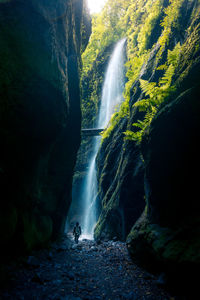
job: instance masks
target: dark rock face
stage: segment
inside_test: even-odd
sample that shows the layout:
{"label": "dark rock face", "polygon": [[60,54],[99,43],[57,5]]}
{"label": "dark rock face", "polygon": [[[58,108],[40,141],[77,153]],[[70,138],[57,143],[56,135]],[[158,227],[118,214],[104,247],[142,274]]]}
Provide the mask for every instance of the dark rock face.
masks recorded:
{"label": "dark rock face", "polygon": [[[198,190],[198,177],[195,171],[199,169],[198,141],[200,136],[199,127],[199,116],[200,110],[199,99],[200,95],[199,90],[197,88],[188,90],[180,95],[177,99],[162,109],[152,124],[150,132],[143,144],[143,154],[145,162],[146,178],[145,178],[147,202],[148,206],[148,215],[153,222],[165,226],[175,227],[185,222],[185,217],[188,221],[200,216],[199,215],[200,204],[197,200]],[[191,163],[194,158],[196,163]]]}
{"label": "dark rock face", "polygon": [[150,132],[143,143],[143,151],[145,163],[145,182],[147,206],[145,212],[132,229],[127,239],[127,243],[129,251],[134,258],[144,265],[155,270],[157,266],[158,268],[167,271],[169,284],[174,287],[179,288],[184,291],[188,289],[191,290],[190,286],[196,287],[196,272],[198,271],[200,263],[200,204],[198,200],[198,177],[195,170],[199,170],[200,162],[198,152],[198,142],[200,135],[200,126],[199,121],[200,107],[199,103],[200,95],[200,88],[196,87],[183,93],[172,102],[161,110],[152,124]]}
{"label": "dark rock face", "polygon": [[[131,225],[134,225],[127,239],[127,245],[130,253],[134,259],[153,270],[157,269],[167,271],[171,282],[177,278],[173,283],[181,288],[186,283],[195,283],[195,271],[199,269],[200,257],[200,207],[198,194],[198,171],[200,164],[198,149],[198,143],[200,135],[200,125],[199,121],[200,109],[199,103],[200,95],[199,77],[200,63],[200,52],[197,46],[200,40],[199,17],[197,13],[199,7],[196,1],[190,3],[186,1],[179,21],[181,25],[180,30],[172,32],[169,43],[169,49],[173,49],[177,42],[184,46],[172,82],[176,87],[176,91],[171,94],[162,105],[147,131],[139,148],[134,142],[123,141],[123,132],[127,129],[131,129],[131,125],[139,119],[141,113],[131,105],[145,97],[137,80],[133,85],[131,93],[130,117],[128,121],[123,118],[110,135],[103,143],[98,156],[99,178],[99,195],[102,202],[102,211],[95,230],[96,239],[117,237],[121,239],[125,238]],[[157,43],[150,53],[148,61],[143,65],[139,78],[153,82],[158,82],[159,78],[163,76],[162,71],[157,69],[156,55],[160,47]],[[164,49],[162,55],[163,63],[166,57],[168,49]],[[144,197],[146,204],[145,208],[141,216],[144,205]]]}
{"label": "dark rock face", "polygon": [[[17,249],[29,250],[34,246],[43,244],[56,237],[62,232],[67,212],[71,199],[71,189],[72,175],[80,139],[80,124],[81,120],[80,107],[79,73],[81,44],[86,45],[90,31],[87,14],[82,15],[86,5],[82,0],[78,1],[69,0],[33,1],[15,0],[17,1],[1,1],[0,6],[0,106],[0,137],[1,141],[0,154],[0,179],[1,193],[0,214],[1,250],[5,249],[15,241]],[[84,21],[86,30],[82,32]]]}
{"label": "dark rock face", "polygon": [[[180,288],[184,281],[187,287],[189,282],[194,286],[195,280],[194,274],[199,267],[200,259],[199,255],[200,251],[200,205],[198,199],[198,179],[197,170],[199,169],[200,163],[198,152],[198,142],[200,135],[200,127],[199,118],[200,108],[199,104],[200,92],[199,80],[200,60],[200,52],[195,47],[200,38],[199,23],[199,17],[191,19],[191,27],[193,27],[193,31],[189,36],[185,35],[185,50],[190,44],[190,51],[183,53],[180,58],[177,74],[174,79],[177,87],[176,91],[162,107],[152,123],[142,142],[141,151],[144,159],[145,171],[144,187],[145,187],[146,208],[143,214],[133,227],[127,239],[128,248],[133,257],[145,265],[155,269],[155,265],[165,269],[171,277],[171,282],[174,280],[175,276],[180,279]],[[187,74],[182,81],[181,74]]]}
{"label": "dark rock face", "polygon": [[[127,129],[131,130],[133,124],[141,114],[140,112],[134,109],[131,113],[129,120],[125,117],[121,120],[112,133],[103,143],[97,158],[99,185],[99,200],[102,204],[101,210],[101,214],[95,229],[95,239],[111,239],[116,236],[121,240],[125,240],[132,227],[140,216],[145,206],[144,177],[144,167],[143,158],[139,147],[135,142],[125,141],[124,138],[124,132]],[[158,47],[157,44],[153,49],[149,59],[142,69],[139,78],[146,80],[155,80],[158,76],[158,72],[156,72],[156,65],[155,60]],[[139,80],[137,80],[132,87],[131,92],[130,107],[137,101],[145,97],[141,90]]]}
{"label": "dark rock face", "polygon": [[[183,93],[172,102],[163,108],[152,123],[150,132],[143,141],[142,150],[145,163],[145,192],[147,204],[147,218],[154,224],[159,224],[159,226],[173,228],[177,229],[184,225],[189,224],[198,223],[199,219],[199,213],[200,205],[197,199],[198,191],[198,178],[194,170],[199,168],[198,146],[199,134],[199,116],[200,108],[199,104],[200,90],[197,86]],[[191,162],[195,157],[195,165]]]}
{"label": "dark rock face", "polygon": [[129,140],[124,143],[124,137],[123,133],[127,125],[125,120],[123,120],[109,138],[103,143],[98,155],[97,161],[98,167],[99,189],[99,198],[102,202],[102,211],[95,230],[95,238],[100,239],[117,237],[122,240],[125,239],[131,228],[144,209],[144,189],[143,185],[144,171],[143,164],[138,146],[133,147]]}

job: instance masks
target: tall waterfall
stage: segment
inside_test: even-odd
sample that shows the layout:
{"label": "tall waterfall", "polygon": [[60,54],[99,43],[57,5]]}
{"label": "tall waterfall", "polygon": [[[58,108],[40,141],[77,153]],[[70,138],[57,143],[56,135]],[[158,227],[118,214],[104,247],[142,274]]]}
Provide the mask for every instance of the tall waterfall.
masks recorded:
{"label": "tall waterfall", "polygon": [[[124,38],[117,43],[113,52],[110,59],[107,70],[104,82],[100,107],[97,125],[97,128],[105,128],[108,124],[110,120],[111,116],[114,112],[116,107],[120,105],[123,99],[122,95],[124,87],[125,80],[124,75],[124,46],[126,39]],[[95,160],[100,144],[100,137],[94,137],[94,143],[93,145],[94,151],[89,163],[89,170],[84,185],[83,196],[84,206],[85,208],[83,220],[83,234],[88,235],[93,235],[93,230],[97,220],[96,211],[97,184],[96,169]]]}
{"label": "tall waterfall", "polygon": [[[106,128],[110,120],[111,116],[119,106],[123,100],[123,95],[122,95],[125,83],[124,68],[125,57],[124,56],[124,47],[126,39],[124,38],[117,43],[111,56],[106,73],[104,82],[103,86],[101,102],[96,127],[99,128]],[[97,183],[96,166],[95,161],[100,145],[101,137],[99,136],[93,138],[93,151],[88,164],[88,171],[84,181],[82,183],[80,199],[82,210],[82,220],[81,224],[83,236],[89,237],[93,237],[93,231],[97,221],[96,203],[97,193],[98,188]]]}
{"label": "tall waterfall", "polygon": [[126,39],[124,38],[117,43],[110,60],[108,66],[103,86],[102,96],[99,114],[98,122],[97,127],[100,128],[105,128],[108,124],[112,115],[115,111],[115,108],[120,105],[123,99],[122,93],[123,93],[125,83],[124,70],[124,61],[125,63],[124,54],[124,46]]}

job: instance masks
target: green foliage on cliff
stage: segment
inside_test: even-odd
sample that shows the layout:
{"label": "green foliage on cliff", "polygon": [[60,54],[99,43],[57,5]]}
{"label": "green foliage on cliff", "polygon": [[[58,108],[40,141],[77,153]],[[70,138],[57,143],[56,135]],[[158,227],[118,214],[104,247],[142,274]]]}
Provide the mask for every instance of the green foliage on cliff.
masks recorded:
{"label": "green foliage on cliff", "polygon": [[107,138],[115,127],[119,122],[122,118],[130,116],[129,115],[129,103],[128,101],[124,101],[121,105],[120,110],[114,113],[111,118],[109,127],[101,134],[103,139]]}
{"label": "green foliage on cliff", "polygon": [[149,82],[145,80],[140,79],[140,85],[142,90],[144,94],[147,98],[136,102],[132,107],[137,107],[140,111],[145,112],[144,120],[137,120],[139,121],[131,125],[140,129],[137,131],[132,131],[128,130],[125,132],[126,138],[134,141],[141,142],[143,135],[149,127],[154,116],[155,116],[160,105],[175,89],[175,85],[172,84],[172,79],[179,61],[181,48],[180,43],[177,44],[172,51],[168,50],[168,54],[166,63],[158,67],[159,70],[165,70],[164,75],[159,79],[158,83],[154,82]]}
{"label": "green foliage on cliff", "polygon": [[[152,44],[151,38],[160,20],[162,12],[163,0],[151,0],[145,1],[141,0],[137,1],[129,0],[124,1],[120,0],[114,1],[109,0],[100,14],[93,16],[93,26],[92,33],[88,47],[82,56],[83,64],[82,78],[89,76],[92,69],[101,55],[109,45],[112,45],[125,35],[127,38],[127,61],[126,65],[127,69],[127,77],[128,79],[124,93],[125,102],[122,106],[119,112],[115,113],[110,123],[110,128],[103,134],[103,138],[107,138],[112,130],[124,116],[129,114],[129,104],[131,87],[139,75],[143,65],[148,59],[148,58]],[[95,102],[96,107],[98,104],[98,100],[96,99],[99,95],[96,93],[98,84],[103,84],[98,82],[98,76],[95,80],[91,80],[93,85],[92,87],[93,91],[87,101],[84,101],[83,110],[84,112],[89,107],[88,103]]]}
{"label": "green foliage on cliff", "polygon": [[[143,135],[148,129],[154,116],[155,116],[160,105],[164,101],[175,91],[177,85],[173,79],[177,77],[183,79],[186,74],[182,73],[180,69],[180,58],[186,59],[186,55],[187,50],[191,54],[196,52],[199,44],[195,38],[192,38],[192,46],[185,51],[185,45],[187,42],[181,45],[180,42],[175,45],[173,49],[168,49],[168,47],[172,47],[169,40],[174,38],[174,33],[179,33],[183,20],[181,20],[183,11],[188,3],[182,0],[176,0],[174,1],[170,0],[168,6],[163,9],[164,16],[160,24],[162,31],[155,45],[152,46],[152,52],[155,46],[159,44],[159,49],[156,55],[156,60],[157,70],[162,70],[166,72],[158,78],[157,82],[150,82],[140,79],[140,87],[145,96],[145,99],[139,101],[134,104],[133,107],[138,107],[139,111],[145,112],[143,120],[139,120],[133,124],[134,129],[125,131],[126,139],[135,140],[133,141],[141,142]],[[194,12],[193,17],[198,19],[199,11],[199,6]],[[130,76],[128,71],[129,80],[132,84],[135,79],[134,76]],[[129,92],[130,83],[128,83],[126,87]],[[144,27],[147,26],[148,18],[145,22]],[[139,51],[144,48],[139,45]],[[139,52],[139,56],[143,56],[141,52]],[[188,38],[191,39],[190,34],[188,34]],[[159,65],[160,61],[163,63]],[[161,16],[157,14],[157,16]]]}
{"label": "green foliage on cliff", "polygon": [[93,126],[95,120],[98,113],[99,102],[101,97],[101,90],[103,83],[103,79],[106,68],[107,63],[114,44],[116,42],[125,35],[125,32],[122,20],[127,10],[128,5],[130,1],[128,0],[118,0],[116,1],[108,0],[104,8],[100,14],[94,14],[92,17],[92,34],[88,45],[85,51],[82,55],[83,66],[82,71],[82,109],[82,120],[83,118],[82,126]]}
{"label": "green foliage on cliff", "polygon": [[118,0],[116,1],[108,0],[104,8],[100,14],[94,14],[92,20],[92,34],[90,38],[90,41],[86,50],[82,55],[83,63],[83,77],[92,69],[95,59],[97,59],[98,55],[104,51],[106,47],[112,44],[120,39],[124,34],[124,26],[120,26],[123,18],[126,12],[128,5],[130,1],[128,0]]}
{"label": "green foliage on cliff", "polygon": [[[125,138],[140,142],[143,135],[148,129],[161,104],[168,99],[171,94],[176,90],[176,86],[183,80],[194,61],[192,57],[199,49],[198,33],[199,27],[197,20],[199,16],[199,1],[191,0],[171,0],[167,1],[161,0],[133,0],[125,1],[118,0],[114,1],[108,1],[102,13],[93,17],[93,32],[88,46],[82,57],[83,59],[83,76],[87,76],[94,66],[94,62],[98,59],[99,53],[104,53],[105,48],[125,36],[127,37],[127,60],[126,64],[127,72],[127,81],[124,92],[124,97],[125,101],[121,106],[119,112],[115,113],[110,122],[110,126],[103,134],[103,138],[107,138],[121,119],[130,115],[130,110],[141,111],[143,112],[141,119],[134,123],[125,133]],[[143,94],[142,98],[132,106],[129,101],[134,102],[138,99],[133,100],[135,82],[139,82],[139,87]],[[192,14],[189,18],[193,19],[193,24],[192,28],[187,28],[183,15],[186,11],[192,9]],[[150,67],[153,75],[154,81],[147,81],[143,74],[152,60],[154,65]],[[181,43],[176,41],[178,36],[178,41],[184,41],[180,36],[187,35],[186,41]],[[98,79],[93,86],[94,91],[98,85]]]}
{"label": "green foliage on cliff", "polygon": [[[133,106],[141,111],[145,112],[144,118],[139,120],[135,123],[133,123],[133,130],[127,130],[125,133],[126,139],[135,140],[133,141],[141,142],[143,135],[149,127],[153,118],[154,118],[160,105],[170,94],[175,88],[172,82],[172,79],[175,73],[175,68],[177,67],[179,60],[181,48],[180,43],[177,44],[171,52],[169,48],[167,58],[166,57],[165,52],[168,46],[170,37],[171,37],[173,30],[179,26],[178,20],[180,13],[181,6],[183,5],[184,0],[177,0],[173,1],[169,1],[168,6],[164,8],[164,1],[155,1],[153,4],[151,1],[147,1],[145,8],[147,15],[144,21],[143,27],[139,31],[137,40],[136,53],[130,57],[129,66],[133,70],[137,69],[139,72],[132,72],[128,71],[127,74],[129,80],[126,86],[126,94],[128,98],[135,80],[140,76],[141,70],[150,57],[152,53],[157,51],[155,69],[157,65],[157,70],[161,70],[165,71],[162,77],[158,78],[157,82],[149,82],[145,80],[139,79],[140,83],[140,87],[145,97],[146,98],[136,102]],[[140,58],[141,64],[138,69],[134,67],[135,61],[135,55]],[[154,29],[153,25],[157,25],[157,39],[153,40],[152,34]],[[162,61],[163,65],[159,65],[160,61]],[[150,7],[152,12],[149,11]],[[151,48],[149,47],[151,43]]]}

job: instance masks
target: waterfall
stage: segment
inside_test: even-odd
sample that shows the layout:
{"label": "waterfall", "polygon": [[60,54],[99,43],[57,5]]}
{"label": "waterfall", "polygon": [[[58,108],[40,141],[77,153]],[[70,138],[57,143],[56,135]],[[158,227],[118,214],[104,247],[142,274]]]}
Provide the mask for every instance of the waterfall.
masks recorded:
{"label": "waterfall", "polygon": [[[124,56],[124,47],[126,39],[124,38],[117,43],[114,49],[109,62],[106,73],[105,78],[103,85],[101,101],[100,105],[96,128],[106,128],[110,120],[111,116],[119,106],[123,100],[123,92],[125,83],[124,68],[125,57]],[[88,165],[88,171],[80,189],[81,193],[80,197],[82,213],[82,220],[81,224],[83,235],[83,237],[92,238],[93,236],[93,231],[97,221],[97,215],[96,208],[97,200],[96,202],[98,188],[97,184],[97,180],[96,167],[95,160],[100,146],[101,136],[93,137],[93,150]]]}
{"label": "waterfall", "polygon": [[108,124],[112,115],[115,111],[115,108],[120,105],[123,99],[123,95],[122,95],[124,88],[125,83],[124,72],[124,61],[125,63],[124,54],[124,46],[126,39],[124,38],[117,43],[110,60],[108,66],[104,82],[101,102],[97,127],[100,128],[105,128]]}

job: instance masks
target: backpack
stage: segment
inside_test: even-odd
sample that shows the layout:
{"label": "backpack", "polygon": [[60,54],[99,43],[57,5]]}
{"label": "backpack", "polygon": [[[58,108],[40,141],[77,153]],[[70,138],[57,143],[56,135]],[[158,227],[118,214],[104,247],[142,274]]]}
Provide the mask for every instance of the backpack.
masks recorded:
{"label": "backpack", "polygon": [[81,235],[81,230],[80,226],[75,226],[74,230],[74,234],[77,235]]}

